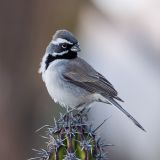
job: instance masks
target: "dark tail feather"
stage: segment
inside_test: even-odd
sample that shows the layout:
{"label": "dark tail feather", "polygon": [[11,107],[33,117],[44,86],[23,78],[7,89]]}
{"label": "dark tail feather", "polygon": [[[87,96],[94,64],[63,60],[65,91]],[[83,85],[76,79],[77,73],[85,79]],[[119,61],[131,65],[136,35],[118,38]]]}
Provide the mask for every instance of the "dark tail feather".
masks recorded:
{"label": "dark tail feather", "polygon": [[107,98],[108,101],[112,104],[123,112],[126,116],[132,120],[135,125],[141,129],[146,132],[146,131],[134,118],[124,109],[113,99],[111,98]]}
{"label": "dark tail feather", "polygon": [[118,97],[113,97],[119,101],[124,102],[124,100],[122,100],[122,99]]}

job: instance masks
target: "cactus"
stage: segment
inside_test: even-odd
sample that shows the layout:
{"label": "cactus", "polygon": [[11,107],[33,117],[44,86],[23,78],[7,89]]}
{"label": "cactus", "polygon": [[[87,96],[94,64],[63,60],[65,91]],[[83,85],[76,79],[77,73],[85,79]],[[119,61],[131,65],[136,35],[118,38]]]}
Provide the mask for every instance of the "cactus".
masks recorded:
{"label": "cactus", "polygon": [[[103,144],[100,139],[101,138],[97,139],[96,132],[105,121],[95,129],[93,129],[92,124],[88,124],[88,119],[87,115],[90,109],[82,109],[81,111],[77,110],[68,111],[64,114],[60,113],[60,118],[57,120],[54,119],[54,126],[44,126],[46,127],[46,131],[47,145],[46,149],[42,149],[38,150],[34,149],[33,150],[37,152],[37,157],[33,158],[28,159],[30,160],[82,160],[105,160],[107,159],[107,155],[105,152],[105,147],[110,146],[109,144]],[[41,127],[38,131],[42,129]]]}

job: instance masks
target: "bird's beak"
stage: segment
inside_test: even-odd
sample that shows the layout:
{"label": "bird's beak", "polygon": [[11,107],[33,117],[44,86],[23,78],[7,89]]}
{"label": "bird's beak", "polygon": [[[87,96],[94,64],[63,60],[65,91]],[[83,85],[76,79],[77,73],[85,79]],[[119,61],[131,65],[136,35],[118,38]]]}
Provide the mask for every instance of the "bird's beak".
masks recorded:
{"label": "bird's beak", "polygon": [[76,44],[72,47],[71,46],[71,51],[76,52],[80,52],[81,50],[79,44],[78,43]]}

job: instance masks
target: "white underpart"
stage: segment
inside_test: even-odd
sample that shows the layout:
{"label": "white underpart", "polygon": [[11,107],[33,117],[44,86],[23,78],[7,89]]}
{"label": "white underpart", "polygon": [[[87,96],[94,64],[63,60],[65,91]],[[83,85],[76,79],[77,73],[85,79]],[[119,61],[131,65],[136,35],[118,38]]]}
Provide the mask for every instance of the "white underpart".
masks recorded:
{"label": "white underpart", "polygon": [[[38,73],[43,73],[45,70],[45,65],[46,67],[45,62],[48,55],[48,53],[45,53],[42,59],[42,63],[41,61],[40,67],[38,71]],[[42,78],[43,80],[43,75]]]}
{"label": "white underpart", "polygon": [[64,62],[63,60],[56,60],[58,61],[51,62],[51,64],[46,71],[42,74],[44,82],[45,82],[47,89],[49,93],[52,98],[56,103],[60,103],[63,106],[68,106],[72,108],[80,104],[85,101],[88,94],[88,92],[84,91],[84,90],[74,86],[74,85],[67,82],[63,80],[61,74],[63,71],[64,66],[65,68],[65,63],[67,63],[67,61]]}
{"label": "white underpart", "polygon": [[57,45],[61,44],[62,43],[63,43],[74,44],[69,41],[65,39],[61,38],[57,38],[56,40],[52,40],[51,43]]}
{"label": "white underpart", "polygon": [[43,73],[42,74],[43,79],[46,85],[48,91],[53,100],[61,105],[65,107],[66,106],[73,108],[82,104],[86,105],[86,104],[88,105],[95,101],[100,101],[106,103],[108,102],[106,98],[101,95],[97,93],[91,93],[82,88],[70,83],[69,83],[63,79],[61,75],[63,72],[65,67],[68,62],[69,61],[58,60],[57,61],[51,62],[51,63],[47,70]]}
{"label": "white underpart", "polygon": [[100,94],[98,93],[93,93],[95,94],[91,94],[91,100],[94,101],[99,101],[100,100],[102,102],[106,103],[110,103],[107,99]]}

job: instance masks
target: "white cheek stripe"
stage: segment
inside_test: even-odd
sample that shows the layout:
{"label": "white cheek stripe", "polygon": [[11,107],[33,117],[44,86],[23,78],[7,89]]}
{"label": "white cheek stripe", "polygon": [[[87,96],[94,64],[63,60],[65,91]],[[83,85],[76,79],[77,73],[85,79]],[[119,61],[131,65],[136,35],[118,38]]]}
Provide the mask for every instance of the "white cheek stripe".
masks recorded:
{"label": "white cheek stripe", "polygon": [[63,43],[74,44],[65,39],[61,38],[57,38],[56,40],[52,40],[51,43],[57,45],[61,44],[59,43]]}
{"label": "white cheek stripe", "polygon": [[[42,59],[42,61],[40,65],[40,67],[38,71],[40,73],[44,73],[46,65],[45,63],[46,59],[49,54],[49,53],[46,52]],[[52,56],[62,55],[68,53],[68,51],[64,51],[60,53],[57,53],[55,52],[50,55],[54,55]]]}
{"label": "white cheek stripe", "polygon": [[58,53],[54,52],[50,55],[54,56],[61,55],[68,53],[68,51],[69,50]]}

